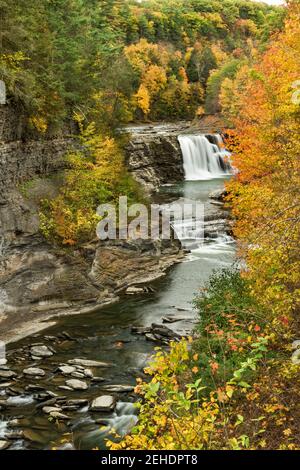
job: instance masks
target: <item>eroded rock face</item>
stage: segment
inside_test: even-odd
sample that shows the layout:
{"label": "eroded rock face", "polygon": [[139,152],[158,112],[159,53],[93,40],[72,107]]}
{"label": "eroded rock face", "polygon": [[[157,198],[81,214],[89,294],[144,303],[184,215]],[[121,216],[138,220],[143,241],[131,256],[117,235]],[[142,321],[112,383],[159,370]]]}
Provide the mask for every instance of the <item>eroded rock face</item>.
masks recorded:
{"label": "eroded rock face", "polygon": [[139,240],[130,241],[122,240],[111,241],[108,243],[102,243],[97,247],[90,275],[90,279],[99,286],[105,287],[115,290],[122,290],[133,284],[141,284],[152,281],[162,276],[171,265],[183,256],[181,250],[180,242],[177,240],[166,240],[160,241],[144,240]]}
{"label": "eroded rock face", "polygon": [[[43,198],[50,198],[55,196],[61,183],[60,171],[65,167],[63,156],[71,142],[61,131],[59,135],[48,135],[43,138],[25,133],[24,122],[8,106],[0,110],[0,194],[0,339],[11,339],[9,335],[14,331],[21,331],[23,322],[27,324],[27,332],[33,332],[32,325],[57,313],[86,311],[117,299],[118,293],[130,286],[152,281],[163,275],[168,268],[183,256],[179,242],[174,240],[157,242],[140,240],[130,241],[122,240],[103,242],[94,241],[69,254],[47,243],[39,233],[39,201]],[[181,156],[176,134],[169,136],[163,135],[142,144],[142,160],[136,159],[137,155],[132,151],[131,169],[136,168],[136,175],[144,176],[152,186],[182,178]]]}
{"label": "eroded rock face", "polygon": [[127,130],[130,136],[130,141],[126,148],[126,156],[127,166],[135,178],[139,182],[150,191],[157,189],[160,186],[166,184],[173,184],[184,179],[184,175],[181,150],[178,140],[178,135],[189,127],[189,123],[182,122],[177,124],[167,124],[159,126],[157,125],[153,126],[149,125],[134,127],[128,127]]}
{"label": "eroded rock face", "polygon": [[168,268],[183,257],[179,241],[147,242],[140,239],[132,242],[124,241],[110,241],[106,243],[95,243],[71,255],[63,253],[46,243],[38,234],[32,236],[20,237],[11,242],[0,262],[0,290],[5,293],[6,303],[0,303],[0,319],[1,329],[0,338],[4,338],[8,331],[20,326],[23,320],[27,322],[57,313],[90,308],[116,299],[119,292],[126,289],[129,285],[150,282],[162,276]]}

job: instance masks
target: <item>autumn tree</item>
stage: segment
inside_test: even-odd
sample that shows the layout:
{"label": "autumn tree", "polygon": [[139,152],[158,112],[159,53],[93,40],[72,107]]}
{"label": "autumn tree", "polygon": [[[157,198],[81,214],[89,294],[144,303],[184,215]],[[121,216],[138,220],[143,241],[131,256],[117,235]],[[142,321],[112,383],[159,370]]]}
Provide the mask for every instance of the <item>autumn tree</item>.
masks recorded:
{"label": "autumn tree", "polygon": [[[221,100],[231,122],[235,125],[239,143],[233,162],[239,170],[237,178],[229,185],[234,214],[238,221],[234,232],[241,241],[242,254],[246,257],[249,269],[247,276],[251,278],[253,291],[280,323],[288,321],[289,316],[296,312],[299,304],[299,285],[300,263],[299,257],[300,185],[299,159],[300,153],[299,133],[300,129],[299,99],[297,92],[297,85],[300,74],[300,5],[297,0],[289,3],[289,13],[285,23],[284,31],[277,36],[268,49],[251,68],[241,68],[233,82],[224,82],[221,96]],[[233,104],[230,103],[230,86],[235,94]]]}

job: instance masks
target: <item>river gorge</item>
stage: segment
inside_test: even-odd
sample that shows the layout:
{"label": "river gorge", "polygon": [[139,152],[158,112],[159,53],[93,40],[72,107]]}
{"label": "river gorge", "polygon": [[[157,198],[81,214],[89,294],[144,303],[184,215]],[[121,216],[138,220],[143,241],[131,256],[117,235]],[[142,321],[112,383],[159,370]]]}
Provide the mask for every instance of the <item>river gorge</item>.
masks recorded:
{"label": "river gorge", "polygon": [[[127,165],[137,179],[150,191],[153,202],[165,205],[175,201],[180,204],[196,202],[204,205],[204,239],[200,242],[192,239],[182,240],[184,247],[177,240],[141,243],[117,243],[84,247],[84,263],[56,253],[41,240],[32,225],[36,224],[32,193],[29,201],[10,187],[12,198],[8,199],[2,194],[2,220],[6,220],[6,234],[17,234],[5,238],[2,261],[2,276],[0,280],[0,306],[4,320],[0,338],[7,343],[7,363],[0,365],[0,438],[3,448],[16,449],[74,449],[105,448],[105,439],[114,430],[122,436],[137,422],[134,389],[137,377],[143,377],[143,370],[157,346],[167,347],[169,341],[189,335],[193,330],[197,318],[191,302],[214,270],[231,266],[235,258],[235,244],[231,234],[230,215],[224,208],[220,198],[225,180],[231,176],[231,167],[218,130],[195,129],[188,123],[130,127],[124,131],[131,133],[127,149]],[[14,213],[27,213],[27,227],[12,227],[11,217],[4,216],[11,208],[11,204],[15,204]],[[28,173],[41,175],[43,171],[31,169]],[[22,328],[16,331],[19,320]]]}

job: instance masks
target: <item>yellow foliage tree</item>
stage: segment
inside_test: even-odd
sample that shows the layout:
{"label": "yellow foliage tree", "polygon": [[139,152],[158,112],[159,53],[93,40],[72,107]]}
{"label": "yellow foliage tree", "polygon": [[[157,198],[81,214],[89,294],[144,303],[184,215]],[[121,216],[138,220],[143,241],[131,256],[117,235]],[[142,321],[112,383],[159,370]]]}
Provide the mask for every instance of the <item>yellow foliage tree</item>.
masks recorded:
{"label": "yellow foliage tree", "polygon": [[149,114],[150,110],[150,95],[148,90],[145,86],[144,84],[141,84],[138,91],[135,96],[138,108],[140,108],[146,117]]}
{"label": "yellow foliage tree", "polygon": [[52,241],[65,245],[77,245],[96,237],[96,226],[99,218],[95,212],[99,204],[113,201],[117,203],[119,195],[127,195],[134,200],[138,193],[137,185],[127,173],[124,165],[123,154],[117,142],[109,136],[104,136],[97,132],[94,122],[84,128],[79,115],[79,123],[81,128],[80,143],[81,149],[72,151],[66,156],[70,168],[65,172],[64,181],[59,194],[54,200],[43,201],[40,217],[40,225],[43,234]]}
{"label": "yellow foliage tree", "polygon": [[142,83],[147,89],[151,97],[155,97],[167,84],[167,77],[165,69],[162,67],[154,64],[149,66],[142,76]]}

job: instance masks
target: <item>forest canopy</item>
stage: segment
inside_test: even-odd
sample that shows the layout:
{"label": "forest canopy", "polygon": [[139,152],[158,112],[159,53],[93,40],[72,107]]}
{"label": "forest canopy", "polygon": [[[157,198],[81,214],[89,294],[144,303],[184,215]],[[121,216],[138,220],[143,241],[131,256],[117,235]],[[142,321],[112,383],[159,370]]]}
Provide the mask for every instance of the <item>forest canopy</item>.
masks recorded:
{"label": "forest canopy", "polygon": [[[26,111],[31,125],[44,133],[49,126],[58,125],[75,111],[92,118],[110,128],[121,122],[127,122],[138,119],[191,118],[201,111],[208,81],[212,71],[217,70],[225,77],[232,57],[241,62],[250,55],[254,47],[263,48],[271,34],[282,25],[285,9],[243,0],[167,0],[160,1],[152,0],[140,2],[133,0],[40,0],[37,4],[36,0],[0,0],[1,19],[0,54],[0,78],[7,84],[9,101]],[[215,101],[219,88],[215,80],[209,81],[209,94],[208,111],[214,111],[219,108]]]}

